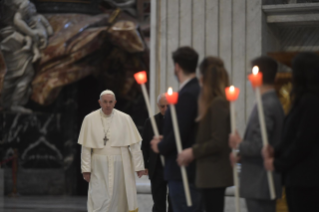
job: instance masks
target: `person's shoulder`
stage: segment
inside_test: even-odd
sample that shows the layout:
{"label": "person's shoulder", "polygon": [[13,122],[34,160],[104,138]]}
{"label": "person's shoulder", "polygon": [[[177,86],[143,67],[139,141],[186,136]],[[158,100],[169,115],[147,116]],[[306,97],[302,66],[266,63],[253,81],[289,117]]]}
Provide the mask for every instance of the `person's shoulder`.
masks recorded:
{"label": "person's shoulder", "polygon": [[127,119],[132,117],[128,114],[114,108],[113,110],[114,110],[115,115],[116,115],[123,118],[127,118]]}
{"label": "person's shoulder", "polygon": [[212,104],[228,104],[228,101],[224,98],[220,96],[218,96],[214,98],[212,102]]}
{"label": "person's shoulder", "polygon": [[196,100],[199,94],[200,90],[200,88],[199,83],[196,77],[195,79],[193,79],[187,84],[185,86],[179,93],[179,94],[181,97],[184,96],[191,96],[196,98]]}
{"label": "person's shoulder", "polygon": [[98,114],[99,116],[100,109],[93,111],[85,116],[85,119],[90,119],[96,117]]}
{"label": "person's shoulder", "polygon": [[276,92],[274,91],[275,92],[271,92],[266,95],[263,99],[263,103],[264,107],[268,107],[270,108],[277,107],[280,102],[279,98]]}
{"label": "person's shoulder", "polygon": [[189,86],[188,86],[190,89],[195,91],[200,90],[200,87],[198,79],[196,77],[189,82]]}
{"label": "person's shoulder", "polygon": [[216,97],[212,100],[211,107],[213,109],[217,107],[221,109],[224,109],[222,108],[229,110],[229,102],[224,98],[219,96],[217,97]]}

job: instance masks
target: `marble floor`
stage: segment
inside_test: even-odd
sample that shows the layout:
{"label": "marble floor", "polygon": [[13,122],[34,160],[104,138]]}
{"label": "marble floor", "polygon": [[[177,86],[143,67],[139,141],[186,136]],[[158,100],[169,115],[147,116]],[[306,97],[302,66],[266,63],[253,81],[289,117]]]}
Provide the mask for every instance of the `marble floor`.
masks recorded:
{"label": "marble floor", "polygon": [[[19,196],[21,197],[13,198],[5,197],[0,199],[0,212],[86,212],[86,197],[80,197],[58,196]],[[152,204],[152,199],[150,194],[138,194],[138,200],[140,208],[139,212],[151,212]],[[234,205],[234,197],[226,197],[225,212],[235,212]],[[247,212],[243,199],[241,205],[241,212]]]}

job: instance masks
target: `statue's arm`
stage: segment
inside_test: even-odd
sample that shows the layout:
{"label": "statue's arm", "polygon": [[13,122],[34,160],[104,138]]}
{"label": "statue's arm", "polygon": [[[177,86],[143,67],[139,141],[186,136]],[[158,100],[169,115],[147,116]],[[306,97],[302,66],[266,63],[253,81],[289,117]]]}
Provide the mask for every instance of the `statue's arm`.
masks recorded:
{"label": "statue's arm", "polygon": [[41,21],[45,27],[47,31],[47,33],[49,36],[53,35],[53,29],[49,22],[43,15],[39,15]]}
{"label": "statue's arm", "polygon": [[22,18],[21,14],[18,11],[14,16],[14,23],[15,25],[20,31],[33,38],[37,35],[36,34],[26,23]]}

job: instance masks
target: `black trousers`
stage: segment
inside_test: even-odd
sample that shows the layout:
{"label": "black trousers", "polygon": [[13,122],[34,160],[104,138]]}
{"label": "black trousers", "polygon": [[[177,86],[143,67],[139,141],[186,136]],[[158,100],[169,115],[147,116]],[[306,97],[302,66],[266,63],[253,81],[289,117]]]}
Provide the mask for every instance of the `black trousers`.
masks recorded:
{"label": "black trousers", "polygon": [[319,187],[286,187],[286,192],[287,202],[289,210],[289,212],[318,212],[319,210]]}
{"label": "black trousers", "polygon": [[154,203],[153,207],[152,212],[166,212],[167,210],[167,199],[168,201],[168,212],[172,212],[173,211],[172,208],[170,201],[169,196],[167,193],[167,183],[164,179],[164,175],[162,167],[156,170],[156,171],[152,177],[151,180],[151,187],[152,195]]}
{"label": "black trousers", "polygon": [[225,196],[224,198],[225,194],[226,187],[221,187],[223,188],[216,188],[202,189],[202,199],[204,206],[205,212],[223,212],[224,210]]}

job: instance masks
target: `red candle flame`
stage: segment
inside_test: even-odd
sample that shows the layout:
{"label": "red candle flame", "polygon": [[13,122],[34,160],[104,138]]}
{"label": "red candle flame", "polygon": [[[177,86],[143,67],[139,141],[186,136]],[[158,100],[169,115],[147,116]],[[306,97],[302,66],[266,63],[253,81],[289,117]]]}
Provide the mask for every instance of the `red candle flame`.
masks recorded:
{"label": "red candle flame", "polygon": [[142,71],[137,73],[136,74],[135,72],[134,77],[138,84],[145,84],[147,81],[147,76],[146,71]]}
{"label": "red candle flame", "polygon": [[171,104],[177,104],[178,100],[178,94],[177,92],[173,92],[173,89],[170,87],[168,90],[168,91],[165,95],[168,103]]}
{"label": "red candle flame", "polygon": [[254,88],[257,87],[261,86],[263,82],[263,76],[261,72],[259,72],[259,70],[258,66],[254,66],[252,70],[253,73],[248,76],[248,80],[249,79],[251,83]]}
{"label": "red candle flame", "polygon": [[225,92],[227,100],[230,101],[236,101],[238,98],[240,91],[240,89],[233,86],[232,86],[225,88]]}

